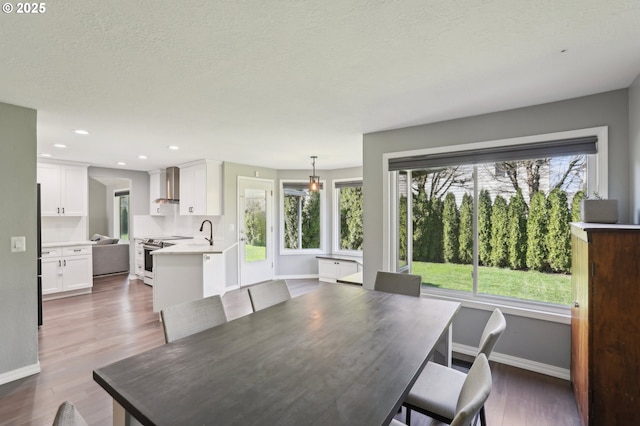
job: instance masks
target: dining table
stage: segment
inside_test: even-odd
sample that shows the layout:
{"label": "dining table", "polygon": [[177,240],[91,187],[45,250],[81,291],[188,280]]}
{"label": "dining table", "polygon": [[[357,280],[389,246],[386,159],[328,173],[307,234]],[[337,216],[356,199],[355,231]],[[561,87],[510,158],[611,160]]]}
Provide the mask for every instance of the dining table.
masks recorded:
{"label": "dining table", "polygon": [[[387,425],[397,413],[411,387],[433,353],[436,345],[446,334],[461,303],[374,291],[357,286],[333,284],[318,289],[265,309],[94,370],[93,378],[113,399],[115,413],[123,414],[128,424],[163,425]],[[114,424],[123,421],[114,415]]]}

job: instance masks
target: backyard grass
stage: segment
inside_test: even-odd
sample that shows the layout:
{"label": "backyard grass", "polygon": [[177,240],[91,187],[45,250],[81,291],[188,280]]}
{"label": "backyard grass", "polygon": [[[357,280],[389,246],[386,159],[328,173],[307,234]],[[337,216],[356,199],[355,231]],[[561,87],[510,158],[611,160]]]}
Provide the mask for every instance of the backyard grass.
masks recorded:
{"label": "backyard grass", "polygon": [[[481,293],[534,301],[564,305],[569,305],[571,301],[571,276],[563,274],[543,273],[536,271],[516,271],[506,268],[488,267],[480,266],[478,270],[478,292]],[[423,286],[469,292],[473,292],[472,266],[459,264],[419,262],[413,261],[412,273],[422,276]]]}
{"label": "backyard grass", "polygon": [[255,246],[247,244],[245,247],[245,261],[248,262],[263,260],[266,258],[266,247],[262,246]]}

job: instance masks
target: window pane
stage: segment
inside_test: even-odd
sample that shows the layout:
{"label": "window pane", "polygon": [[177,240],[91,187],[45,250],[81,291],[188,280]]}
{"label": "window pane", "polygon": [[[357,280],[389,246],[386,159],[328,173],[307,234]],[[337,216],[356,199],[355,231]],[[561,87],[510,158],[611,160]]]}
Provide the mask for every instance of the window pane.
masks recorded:
{"label": "window pane", "polygon": [[301,189],[285,188],[284,193],[284,249],[319,249],[321,237],[320,220],[320,193]]}
{"label": "window pane", "polygon": [[246,189],[244,194],[245,198],[245,261],[249,262],[265,260],[267,256],[266,247],[267,234],[266,223],[267,190]]}
{"label": "window pane", "polygon": [[[568,305],[571,300],[570,270],[571,262],[570,232],[569,223],[573,216],[579,219],[579,202],[586,187],[586,155],[536,159],[486,164],[478,166],[479,206],[479,249],[478,292],[488,294],[540,302]],[[503,171],[504,175],[496,174],[497,170]]]}
{"label": "window pane", "polygon": [[128,240],[129,238],[128,222],[129,210],[129,195],[118,196],[119,202],[119,210],[120,216],[119,220],[120,226],[119,238],[122,240]]}
{"label": "window pane", "polygon": [[338,244],[339,250],[350,250],[361,251],[363,242],[362,217],[363,204],[362,187],[346,187],[338,189],[339,218],[338,222],[340,239]]}
{"label": "window pane", "polygon": [[408,179],[408,173],[405,171],[398,171],[397,189],[398,199],[397,207],[398,227],[397,237],[398,235],[397,258],[397,271],[402,271],[408,264],[408,210],[407,212],[409,190]]}
{"label": "window pane", "polygon": [[412,273],[421,275],[426,286],[437,288],[473,292],[473,227],[472,223],[473,195],[473,166],[453,166],[413,171],[411,187],[413,206],[413,248]]}

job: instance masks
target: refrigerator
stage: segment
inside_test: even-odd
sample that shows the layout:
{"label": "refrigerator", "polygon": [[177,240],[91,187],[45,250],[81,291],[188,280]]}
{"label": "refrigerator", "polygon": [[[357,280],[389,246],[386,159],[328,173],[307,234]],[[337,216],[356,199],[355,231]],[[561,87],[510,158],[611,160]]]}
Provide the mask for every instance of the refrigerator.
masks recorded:
{"label": "refrigerator", "polygon": [[38,326],[41,326],[43,323],[42,310],[42,265],[41,261],[42,253],[41,222],[41,199],[40,190],[41,192],[40,184],[37,184],[37,298],[38,320]]}

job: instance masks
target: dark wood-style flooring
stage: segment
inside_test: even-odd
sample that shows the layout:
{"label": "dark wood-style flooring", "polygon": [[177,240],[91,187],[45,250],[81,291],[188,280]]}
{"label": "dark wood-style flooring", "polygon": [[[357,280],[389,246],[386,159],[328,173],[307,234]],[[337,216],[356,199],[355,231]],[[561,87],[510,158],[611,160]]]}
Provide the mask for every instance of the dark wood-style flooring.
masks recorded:
{"label": "dark wood-style flooring", "polygon": [[[126,274],[94,279],[93,294],[43,302],[44,325],[39,329],[39,347],[41,373],[0,386],[0,425],[51,425],[58,405],[66,400],[72,401],[90,425],[112,425],[112,399],[92,378],[92,370],[116,361],[164,344],[162,328],[157,315],[152,312],[152,289],[136,279],[129,281]],[[503,365],[492,363],[493,390],[486,406],[488,423],[492,426],[534,425],[538,426],[579,425],[575,403],[569,382]],[[227,293],[223,299],[229,320],[252,313],[246,288]],[[315,280],[287,280],[294,297],[324,285]],[[412,426],[434,426],[440,424],[414,412]],[[402,414],[396,418],[403,420]]]}

